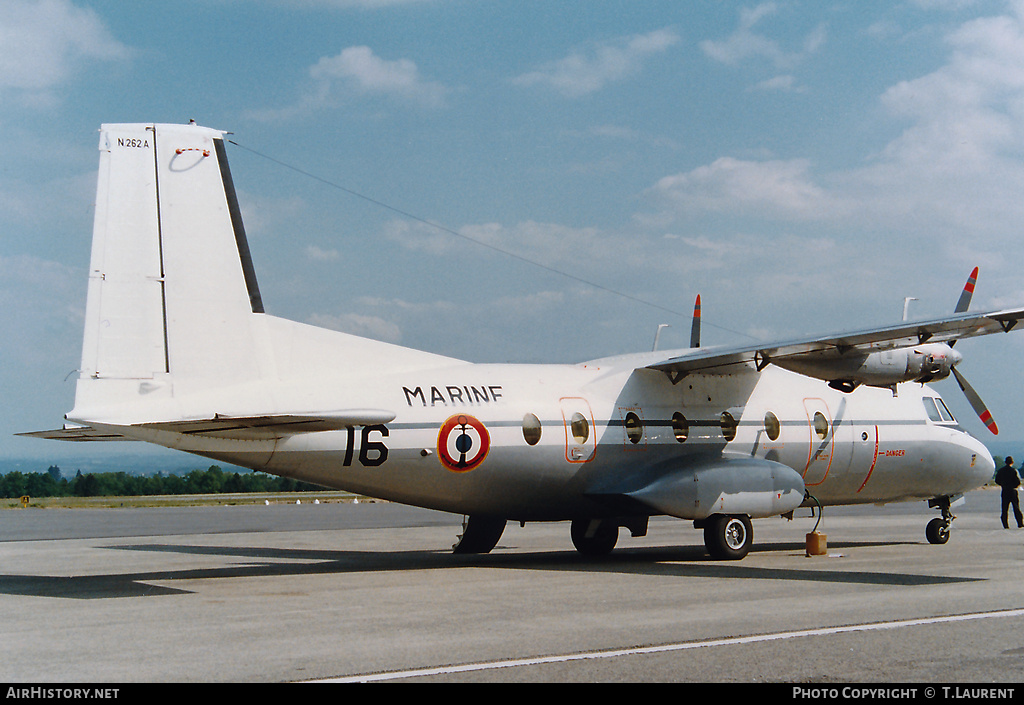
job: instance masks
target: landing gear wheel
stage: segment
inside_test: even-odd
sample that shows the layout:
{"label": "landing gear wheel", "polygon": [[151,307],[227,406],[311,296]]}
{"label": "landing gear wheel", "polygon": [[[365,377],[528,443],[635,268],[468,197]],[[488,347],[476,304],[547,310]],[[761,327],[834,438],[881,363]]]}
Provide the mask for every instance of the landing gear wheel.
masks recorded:
{"label": "landing gear wheel", "polygon": [[704,525],[704,535],[705,545],[712,558],[716,560],[739,560],[746,556],[752,547],[753,535],[751,519],[745,515],[714,515],[707,519]]}
{"label": "landing gear wheel", "polygon": [[926,536],[930,544],[945,544],[949,540],[950,532],[949,522],[942,518],[934,518],[927,524],[926,531]]}
{"label": "landing gear wheel", "polygon": [[949,539],[950,531],[952,523],[955,518],[951,510],[953,502],[953,498],[946,496],[940,496],[929,501],[929,508],[939,508],[942,514],[941,518],[935,518],[928,523],[926,529],[926,536],[930,544],[945,544]]}
{"label": "landing gear wheel", "polygon": [[572,541],[577,551],[586,556],[603,556],[609,554],[614,548],[617,542],[619,531],[619,527],[616,522],[607,520],[589,519],[578,519],[571,522],[571,535]]}
{"label": "landing gear wheel", "polygon": [[463,534],[459,536],[459,540],[453,547],[453,554],[485,554],[490,552],[499,541],[507,523],[507,519],[500,517],[474,515],[467,518],[463,525]]}

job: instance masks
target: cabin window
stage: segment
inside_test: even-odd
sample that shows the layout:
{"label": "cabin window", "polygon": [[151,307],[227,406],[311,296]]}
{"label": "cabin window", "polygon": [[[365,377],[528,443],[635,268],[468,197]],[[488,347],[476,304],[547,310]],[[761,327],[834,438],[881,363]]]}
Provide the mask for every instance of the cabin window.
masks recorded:
{"label": "cabin window", "polygon": [[537,416],[531,413],[527,413],[523,419],[523,433],[525,441],[531,446],[535,445],[540,441],[542,429],[540,420]]}
{"label": "cabin window", "polygon": [[731,413],[727,412],[723,412],[721,415],[720,420],[721,429],[724,437],[727,442],[731,442],[736,436],[738,423]]}
{"label": "cabin window", "polygon": [[813,430],[820,440],[824,440],[827,438],[829,431],[829,423],[826,417],[819,411],[814,413],[813,422]]}
{"label": "cabin window", "polygon": [[576,443],[581,445],[587,442],[590,433],[589,424],[585,417],[581,413],[577,412],[573,414],[570,423],[570,427],[572,435]]}
{"label": "cabin window", "polygon": [[682,443],[686,441],[688,437],[689,428],[689,424],[684,415],[678,412],[675,412],[672,417],[672,427],[675,438],[677,442]]}
{"label": "cabin window", "polygon": [[773,412],[769,411],[765,413],[764,424],[765,431],[770,441],[775,441],[779,438],[781,430],[781,425],[777,416]]}
{"label": "cabin window", "polygon": [[641,441],[643,434],[643,427],[640,419],[635,412],[630,412],[626,414],[625,423],[625,429],[628,440],[633,444],[637,444]]}

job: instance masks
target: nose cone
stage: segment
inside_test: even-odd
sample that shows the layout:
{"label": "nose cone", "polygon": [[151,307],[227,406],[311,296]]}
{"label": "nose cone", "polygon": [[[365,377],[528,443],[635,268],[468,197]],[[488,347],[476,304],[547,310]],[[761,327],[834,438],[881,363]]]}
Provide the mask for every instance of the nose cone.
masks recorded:
{"label": "nose cone", "polygon": [[962,353],[955,349],[950,348],[949,355],[951,362],[951,366],[955,366],[959,364],[963,359]]}
{"label": "nose cone", "polygon": [[965,484],[964,492],[982,486],[991,480],[995,471],[995,463],[992,455],[985,445],[967,433],[963,433],[962,445],[968,452],[966,466],[963,471],[963,477]]}

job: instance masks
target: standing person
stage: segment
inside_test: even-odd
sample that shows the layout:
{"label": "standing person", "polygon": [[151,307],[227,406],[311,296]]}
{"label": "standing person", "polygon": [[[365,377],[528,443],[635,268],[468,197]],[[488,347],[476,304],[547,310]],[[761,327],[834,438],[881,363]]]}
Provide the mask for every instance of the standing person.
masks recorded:
{"label": "standing person", "polygon": [[1024,520],[1020,507],[1017,489],[1020,485],[1020,477],[1017,471],[1013,466],[1013,458],[1008,456],[1003,467],[998,470],[995,476],[995,481],[1001,488],[1001,518],[1004,528],[1008,528],[1008,509],[1012,505],[1019,528],[1024,528]]}

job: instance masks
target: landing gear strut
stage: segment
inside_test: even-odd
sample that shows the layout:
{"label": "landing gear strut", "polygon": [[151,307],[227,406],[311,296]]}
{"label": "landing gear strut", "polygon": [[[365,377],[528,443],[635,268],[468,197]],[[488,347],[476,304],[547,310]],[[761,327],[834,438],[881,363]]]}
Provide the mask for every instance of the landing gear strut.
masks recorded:
{"label": "landing gear strut", "polygon": [[951,524],[954,518],[955,518],[951,511],[951,502],[950,497],[940,497],[928,501],[931,508],[939,507],[942,513],[941,518],[934,518],[926,525],[926,537],[930,544],[945,544],[949,539]]}

